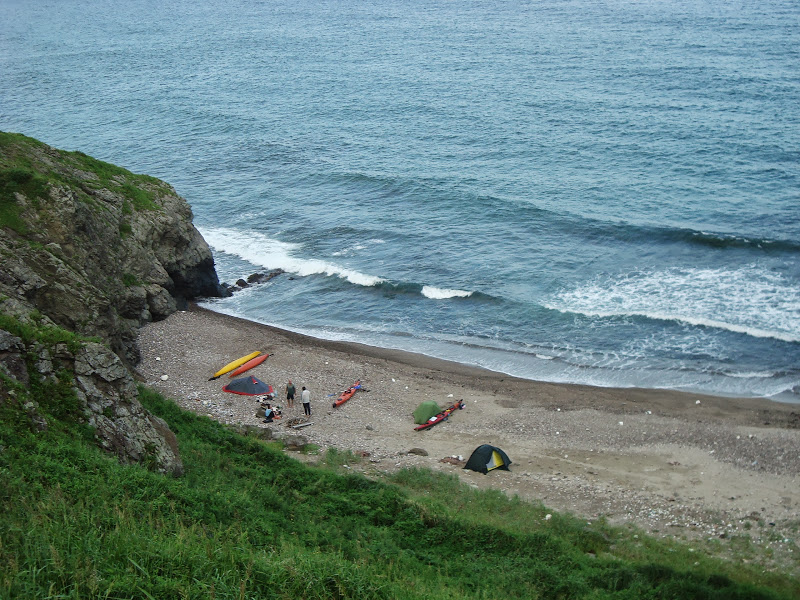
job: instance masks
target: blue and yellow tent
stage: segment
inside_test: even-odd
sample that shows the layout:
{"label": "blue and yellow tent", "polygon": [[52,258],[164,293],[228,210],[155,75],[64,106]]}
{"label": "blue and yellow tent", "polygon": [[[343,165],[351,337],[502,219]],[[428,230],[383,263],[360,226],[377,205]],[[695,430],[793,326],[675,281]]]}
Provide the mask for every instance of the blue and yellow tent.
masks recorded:
{"label": "blue and yellow tent", "polygon": [[500,469],[509,470],[507,466],[511,464],[511,461],[503,450],[488,444],[484,444],[475,449],[464,467],[465,469],[469,469],[486,474],[490,471],[496,469]]}

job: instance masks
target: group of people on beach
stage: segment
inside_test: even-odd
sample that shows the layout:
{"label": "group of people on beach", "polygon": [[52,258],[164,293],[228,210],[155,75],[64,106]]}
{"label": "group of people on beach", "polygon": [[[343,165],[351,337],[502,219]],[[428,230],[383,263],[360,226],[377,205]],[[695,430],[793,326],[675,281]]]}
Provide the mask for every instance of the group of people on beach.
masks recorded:
{"label": "group of people on beach", "polygon": [[[301,393],[301,402],[303,406],[304,415],[309,417],[311,416],[310,391],[304,386],[302,386]],[[293,408],[295,399],[296,389],[292,381],[290,379],[286,386],[286,397],[287,407]],[[276,416],[280,415],[279,411],[272,407],[271,403],[267,401],[264,406],[265,411],[265,415],[264,423],[272,423]],[[267,396],[267,400],[274,399],[274,393]]]}
{"label": "group of people on beach", "polygon": [[[303,405],[304,413],[307,416],[311,416],[310,391],[304,386],[302,386],[301,393],[301,401]],[[293,407],[295,397],[296,389],[292,381],[290,379],[286,386],[286,391],[287,407]]]}

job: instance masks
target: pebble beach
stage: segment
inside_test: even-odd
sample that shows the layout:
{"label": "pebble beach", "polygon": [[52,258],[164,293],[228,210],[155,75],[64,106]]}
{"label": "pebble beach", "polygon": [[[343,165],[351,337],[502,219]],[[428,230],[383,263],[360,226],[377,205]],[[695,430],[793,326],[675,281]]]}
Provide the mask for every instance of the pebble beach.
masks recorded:
{"label": "pebble beach", "polygon": [[[324,341],[193,306],[140,329],[138,343],[143,357],[137,371],[142,381],[186,409],[226,424],[272,429],[272,436],[344,451],[364,457],[349,468],[372,477],[414,465],[455,475],[472,487],[494,489],[590,520],[602,518],[614,524],[636,527],[652,535],[697,543],[716,540],[714,547],[722,554],[732,551],[726,541],[746,537],[762,552],[744,558],[800,575],[800,552],[797,548],[800,513],[800,406],[763,399],[726,398],[663,390],[601,388],[535,382],[416,354],[347,343]],[[228,376],[208,380],[223,365],[254,350],[273,355],[248,373],[274,386],[283,418],[267,425],[258,415],[259,398],[222,392]],[[461,468],[473,450],[484,442],[502,448],[512,461],[509,471],[496,470],[485,475]],[[433,400],[443,407],[462,399],[465,406],[446,421],[425,431],[416,431],[411,413],[423,400]],[[333,409],[332,400],[359,379],[363,387],[344,405]],[[302,385],[311,391],[312,417],[305,420],[298,395]],[[291,378],[299,391],[293,407],[286,406],[284,387]],[[319,456],[292,453],[298,460],[313,461]]]}

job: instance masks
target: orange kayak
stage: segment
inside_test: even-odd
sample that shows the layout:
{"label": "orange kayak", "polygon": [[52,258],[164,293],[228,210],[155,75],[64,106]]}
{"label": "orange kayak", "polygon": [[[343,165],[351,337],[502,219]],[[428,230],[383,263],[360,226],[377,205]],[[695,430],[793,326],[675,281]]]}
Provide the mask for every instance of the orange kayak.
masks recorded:
{"label": "orange kayak", "polygon": [[264,354],[251,359],[230,373],[229,377],[232,378],[245,372],[259,365],[265,361],[272,354]]}
{"label": "orange kayak", "polygon": [[342,393],[333,403],[333,409],[343,404],[351,398],[355,394],[357,390],[361,388],[360,380],[357,380],[354,385],[349,388]]}

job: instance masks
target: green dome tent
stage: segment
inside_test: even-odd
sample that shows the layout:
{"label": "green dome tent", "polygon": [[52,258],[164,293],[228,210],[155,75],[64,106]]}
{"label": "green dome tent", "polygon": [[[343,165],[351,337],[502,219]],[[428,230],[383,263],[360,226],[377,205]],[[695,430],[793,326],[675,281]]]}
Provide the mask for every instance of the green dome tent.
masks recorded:
{"label": "green dome tent", "polygon": [[442,410],[435,401],[424,401],[413,411],[414,423],[417,424],[425,424],[429,419],[437,414]]}
{"label": "green dome tent", "polygon": [[488,444],[484,444],[475,449],[463,469],[469,469],[486,474],[490,471],[497,468],[508,470],[508,465],[510,465],[511,461],[503,450]]}

